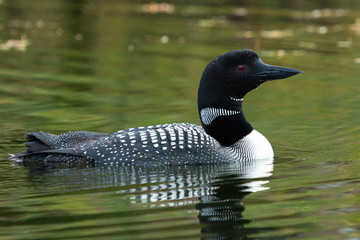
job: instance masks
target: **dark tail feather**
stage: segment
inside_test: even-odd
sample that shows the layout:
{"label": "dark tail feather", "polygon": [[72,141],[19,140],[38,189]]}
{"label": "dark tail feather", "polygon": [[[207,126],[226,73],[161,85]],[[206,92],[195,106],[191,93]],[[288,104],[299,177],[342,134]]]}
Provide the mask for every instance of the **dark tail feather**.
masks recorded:
{"label": "dark tail feather", "polygon": [[76,155],[73,149],[68,148],[58,149],[57,143],[58,135],[48,133],[40,132],[29,132],[24,136],[28,141],[24,143],[27,149],[20,153],[14,154],[10,154],[9,159],[18,162],[26,160],[42,159],[45,160],[49,156],[53,154],[60,156],[61,155]]}
{"label": "dark tail feather", "polygon": [[75,151],[82,144],[91,144],[92,142],[100,140],[107,137],[109,134],[98,133],[94,132],[80,131],[73,131],[75,132],[70,132],[59,135],[41,132],[31,132],[26,134],[25,137],[27,140],[26,144],[27,149],[21,153],[15,154],[10,155],[10,159],[16,161],[21,161],[35,159],[39,159],[43,158],[45,160],[50,156],[56,156],[57,160],[66,155],[67,157],[72,156],[81,158],[85,157]]}
{"label": "dark tail feather", "polygon": [[55,135],[47,133],[39,132],[33,132],[25,134],[25,139],[26,137],[27,141],[25,144],[25,145],[27,148],[24,153],[34,153],[51,149],[51,148],[48,141],[46,141],[46,139],[50,139],[50,137],[54,137]]}

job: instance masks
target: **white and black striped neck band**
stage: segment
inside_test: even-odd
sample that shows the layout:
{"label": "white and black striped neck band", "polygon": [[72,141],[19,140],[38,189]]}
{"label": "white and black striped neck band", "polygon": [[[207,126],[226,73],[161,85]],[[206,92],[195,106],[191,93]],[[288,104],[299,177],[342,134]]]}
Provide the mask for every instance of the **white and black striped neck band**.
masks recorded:
{"label": "white and black striped neck band", "polygon": [[202,122],[206,125],[210,125],[213,121],[215,119],[220,116],[230,116],[238,114],[242,113],[240,112],[242,111],[231,110],[219,108],[204,108],[200,110],[200,115]]}

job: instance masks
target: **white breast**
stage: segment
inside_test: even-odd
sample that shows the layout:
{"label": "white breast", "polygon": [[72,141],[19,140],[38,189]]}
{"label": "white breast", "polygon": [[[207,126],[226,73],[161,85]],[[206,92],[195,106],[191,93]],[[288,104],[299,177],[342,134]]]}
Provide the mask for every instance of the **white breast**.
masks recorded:
{"label": "white breast", "polygon": [[258,159],[271,158],[275,155],[274,154],[272,147],[270,143],[262,134],[255,130],[253,130],[253,131],[231,146],[231,148],[237,152],[240,156],[241,159]]}

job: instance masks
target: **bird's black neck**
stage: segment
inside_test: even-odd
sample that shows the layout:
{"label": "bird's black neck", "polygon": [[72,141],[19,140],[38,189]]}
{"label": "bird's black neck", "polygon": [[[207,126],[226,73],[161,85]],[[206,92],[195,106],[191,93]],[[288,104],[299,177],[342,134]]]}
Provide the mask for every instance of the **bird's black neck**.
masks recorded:
{"label": "bird's black neck", "polygon": [[[228,103],[222,106],[220,105],[212,107],[199,107],[199,112],[202,123],[204,129],[209,135],[213,137],[224,146],[230,146],[250,133],[253,129],[249,122],[245,118],[242,106],[242,101],[236,101],[229,99]],[[204,117],[204,111],[210,116]]]}

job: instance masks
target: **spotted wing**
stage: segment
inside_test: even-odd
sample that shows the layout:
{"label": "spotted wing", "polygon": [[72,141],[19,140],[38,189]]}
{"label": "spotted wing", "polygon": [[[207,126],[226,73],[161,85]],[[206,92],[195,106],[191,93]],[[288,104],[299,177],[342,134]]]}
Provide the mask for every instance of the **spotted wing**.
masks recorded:
{"label": "spotted wing", "polygon": [[213,162],[217,162],[221,154],[219,143],[205,132],[200,126],[182,123],[169,124],[145,127],[135,128],[117,132],[97,142],[90,144],[85,144],[77,149],[77,153],[82,155],[97,162],[102,162],[106,164],[128,164],[151,165],[164,165],[169,164],[173,165],[184,164],[208,164]]}

